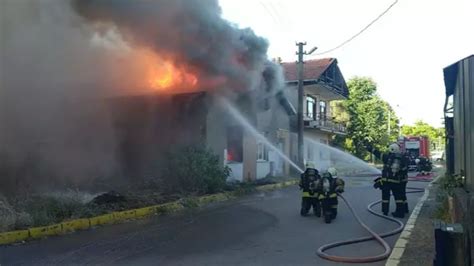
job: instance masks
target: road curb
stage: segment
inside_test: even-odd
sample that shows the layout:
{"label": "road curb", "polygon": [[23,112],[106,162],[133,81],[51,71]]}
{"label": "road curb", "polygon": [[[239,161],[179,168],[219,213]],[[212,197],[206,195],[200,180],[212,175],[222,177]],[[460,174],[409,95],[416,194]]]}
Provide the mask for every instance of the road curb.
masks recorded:
{"label": "road curb", "polygon": [[401,233],[392,251],[392,252],[385,265],[388,266],[398,266],[405,250],[406,246],[408,243],[413,229],[415,225],[421,210],[425,202],[429,196],[432,185],[443,175],[440,174],[427,186],[423,195],[413,210],[410,216],[405,225],[404,229]]}
{"label": "road curb", "polygon": [[[29,228],[25,230],[20,230],[0,233],[0,246],[22,242],[34,239],[39,239],[51,236],[58,236],[77,231],[90,229],[99,226],[121,223],[132,220],[143,219],[155,215],[160,215],[174,213],[194,207],[187,204],[185,199],[175,201],[163,204],[150,206],[134,209],[110,213],[94,217],[71,220],[65,221],[61,223],[46,226]],[[201,196],[196,198],[197,206],[201,207],[212,203],[221,202],[236,198],[240,195],[233,191]],[[297,180],[292,180],[279,183],[266,185],[255,187],[256,191],[269,191],[291,186],[297,184]]]}

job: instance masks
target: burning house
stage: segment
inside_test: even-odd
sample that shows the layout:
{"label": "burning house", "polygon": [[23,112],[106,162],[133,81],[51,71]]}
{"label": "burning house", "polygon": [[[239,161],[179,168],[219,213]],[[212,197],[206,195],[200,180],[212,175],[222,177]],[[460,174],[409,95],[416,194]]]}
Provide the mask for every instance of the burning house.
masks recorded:
{"label": "burning house", "polygon": [[51,183],[68,184],[92,183],[96,177],[124,175],[132,178],[155,174],[166,151],[181,145],[206,144],[233,170],[232,179],[241,180],[288,173],[289,168],[279,157],[216,104],[215,97],[224,97],[237,106],[255,129],[269,138],[271,142],[289,154],[291,143],[288,137],[290,120],[294,110],[282,91],[284,80],[280,67],[270,62],[267,57],[268,42],[247,28],[241,29],[223,19],[218,1],[167,0],[145,1],[72,0],[24,1],[5,0],[1,4],[6,24],[2,63],[8,64],[2,77],[0,124],[1,189],[15,191],[26,184],[33,186],[40,184],[49,187]]}

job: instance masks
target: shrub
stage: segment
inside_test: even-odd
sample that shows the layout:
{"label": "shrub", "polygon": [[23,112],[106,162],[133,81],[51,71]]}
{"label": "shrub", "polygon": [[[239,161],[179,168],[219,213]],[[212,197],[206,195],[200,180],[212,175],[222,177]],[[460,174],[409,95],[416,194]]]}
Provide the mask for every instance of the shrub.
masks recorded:
{"label": "shrub", "polygon": [[69,219],[75,214],[83,209],[84,204],[78,200],[70,198],[57,198],[50,196],[34,196],[29,198],[18,203],[17,209],[21,212],[27,213],[30,217],[27,219],[35,226],[41,226],[61,222],[64,220]]}
{"label": "shrub", "polygon": [[16,216],[14,211],[12,207],[6,200],[6,198],[3,198],[0,194],[0,232],[10,230],[14,225],[16,220]]}
{"label": "shrub", "polygon": [[226,181],[230,173],[230,169],[226,166],[225,168],[220,164],[218,156],[208,149],[199,146],[197,147],[185,147],[169,154],[164,168],[163,175],[164,184],[168,191],[172,192],[187,193],[196,193],[200,194],[205,193],[214,193],[220,191],[225,187]]}

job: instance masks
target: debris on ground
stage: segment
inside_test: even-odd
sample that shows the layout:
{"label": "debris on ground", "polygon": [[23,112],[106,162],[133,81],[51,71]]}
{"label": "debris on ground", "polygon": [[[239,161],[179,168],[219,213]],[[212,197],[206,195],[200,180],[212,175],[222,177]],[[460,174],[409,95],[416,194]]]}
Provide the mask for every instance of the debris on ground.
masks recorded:
{"label": "debris on ground", "polygon": [[94,198],[93,197],[92,203],[99,205],[113,204],[120,203],[126,201],[126,197],[119,193],[115,191],[110,191],[99,195]]}

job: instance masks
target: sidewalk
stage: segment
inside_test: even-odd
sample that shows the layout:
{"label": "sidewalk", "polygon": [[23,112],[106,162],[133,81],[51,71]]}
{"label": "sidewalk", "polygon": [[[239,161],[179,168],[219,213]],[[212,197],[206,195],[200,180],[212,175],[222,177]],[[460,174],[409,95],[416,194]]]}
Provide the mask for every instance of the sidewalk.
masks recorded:
{"label": "sidewalk", "polygon": [[[435,245],[433,221],[435,214],[441,203],[437,201],[437,197],[439,185],[436,181],[430,184],[428,196],[422,205],[413,227],[413,228],[406,227],[406,230],[410,230],[410,234],[404,239],[407,241],[400,259],[398,265],[403,266],[410,265],[433,265],[433,261],[435,254]],[[437,174],[444,174],[444,171],[441,171]],[[403,238],[403,234],[399,238]]]}

